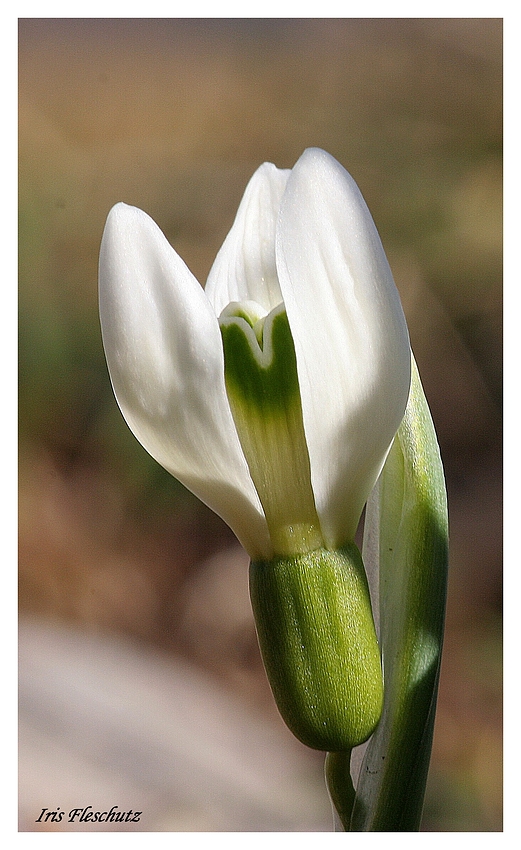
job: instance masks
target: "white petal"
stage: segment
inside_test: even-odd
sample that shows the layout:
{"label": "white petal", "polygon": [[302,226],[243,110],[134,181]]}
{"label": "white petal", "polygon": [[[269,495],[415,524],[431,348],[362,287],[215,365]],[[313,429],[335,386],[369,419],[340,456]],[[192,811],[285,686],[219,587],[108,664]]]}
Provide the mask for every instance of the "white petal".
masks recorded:
{"label": "white petal", "polygon": [[218,316],[229,303],[248,300],[258,302],[268,313],[283,300],[277,278],[275,255],[275,232],[280,203],[290,171],[280,170],[270,163],[264,163],[253,175],[246,188],[233,225],[222,246],[211,269],[205,289],[207,295]]}
{"label": "white petal", "polygon": [[153,221],[143,211],[119,203],[110,211],[103,237],[100,256],[100,312],[105,352],[116,397],[129,426],[137,438],[154,458],[224,519],[230,525],[246,548],[257,556],[269,553],[270,547],[265,519],[240,446],[225,392],[222,343],[217,319],[201,287]]}
{"label": "white petal", "polygon": [[324,536],[329,547],[352,539],[364,504],[376,480],[406,406],[410,381],[410,352],[407,329],[396,287],[372,217],[353,179],[331,156],[318,149],[307,149],[291,172],[283,199],[277,237],[277,263],[280,284],[295,344],[305,430],[310,457],[312,484]]}

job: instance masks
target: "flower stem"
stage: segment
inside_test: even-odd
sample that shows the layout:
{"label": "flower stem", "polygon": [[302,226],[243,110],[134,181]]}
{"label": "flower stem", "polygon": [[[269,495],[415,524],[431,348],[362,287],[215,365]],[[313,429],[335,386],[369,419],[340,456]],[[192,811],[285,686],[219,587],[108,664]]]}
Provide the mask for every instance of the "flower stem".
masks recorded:
{"label": "flower stem", "polygon": [[326,782],[333,807],[345,831],[349,831],[352,810],[355,798],[355,791],[350,772],[351,750],[340,752],[330,752],[326,754],[325,768]]}

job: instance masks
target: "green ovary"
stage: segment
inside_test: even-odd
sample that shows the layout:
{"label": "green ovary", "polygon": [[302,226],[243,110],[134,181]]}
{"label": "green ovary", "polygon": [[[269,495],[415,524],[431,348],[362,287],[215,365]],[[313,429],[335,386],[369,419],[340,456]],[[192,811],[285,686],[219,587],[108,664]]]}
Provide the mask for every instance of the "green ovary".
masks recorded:
{"label": "green ovary", "polygon": [[383,685],[380,659],[365,572],[360,554],[354,543],[335,551],[322,549],[294,557],[252,562],[250,568],[250,591],[260,645],[269,681],[281,715],[297,738],[310,747],[331,752],[345,751],[364,742],[372,733],[380,717],[383,699]]}

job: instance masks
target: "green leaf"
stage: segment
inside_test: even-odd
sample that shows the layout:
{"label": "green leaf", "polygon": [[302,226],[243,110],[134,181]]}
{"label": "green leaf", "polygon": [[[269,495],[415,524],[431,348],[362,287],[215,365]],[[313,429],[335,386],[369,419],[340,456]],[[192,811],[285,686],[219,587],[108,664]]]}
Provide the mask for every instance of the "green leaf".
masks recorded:
{"label": "green leaf", "polygon": [[432,742],[443,636],[448,560],[448,526],[446,494],[442,464],[434,427],[414,360],[409,403],[375,491],[367,507],[364,552],[376,547],[379,563],[380,640],[382,649],[385,687],[383,713],[379,724],[368,745],[360,772],[349,831],[419,831]]}

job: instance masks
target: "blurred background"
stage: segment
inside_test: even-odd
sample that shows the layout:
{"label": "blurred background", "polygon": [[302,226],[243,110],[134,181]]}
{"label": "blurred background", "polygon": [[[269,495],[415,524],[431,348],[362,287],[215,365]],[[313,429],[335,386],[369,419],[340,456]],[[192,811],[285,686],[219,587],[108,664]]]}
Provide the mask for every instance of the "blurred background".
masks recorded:
{"label": "blurred background", "polygon": [[451,527],[451,558],[446,639],[423,831],[500,831],[502,827],[501,649],[502,135],[502,28],[500,19],[432,19],[21,19],[19,31],[20,279],[20,459],[19,492],[21,653],[20,830],[94,829],[91,824],[35,823],[40,811],[87,806],[142,810],[141,822],[112,828],[184,831],[327,831],[333,827],[322,776],[323,756],[298,745],[277,715],[259,657],[247,589],[247,558],[226,526],[157,465],[131,436],[114,401],[104,360],[97,311],[97,261],[102,230],[110,206],[121,200],[147,210],[202,283],[230,226],[248,178],[263,160],[290,168],[307,146],[324,147],[354,175],[372,211],[401,293],[413,345],[438,433],[447,476]]}

